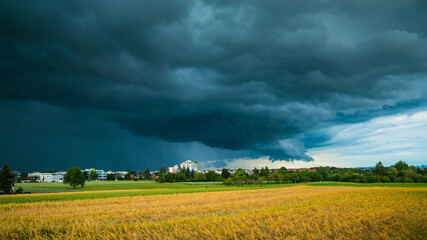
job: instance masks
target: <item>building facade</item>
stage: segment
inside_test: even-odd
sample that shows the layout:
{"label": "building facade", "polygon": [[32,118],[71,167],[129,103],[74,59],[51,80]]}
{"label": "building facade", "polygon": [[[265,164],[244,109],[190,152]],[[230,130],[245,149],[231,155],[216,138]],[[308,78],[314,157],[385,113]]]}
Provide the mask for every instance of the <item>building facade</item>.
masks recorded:
{"label": "building facade", "polygon": [[174,165],[173,167],[169,167],[168,170],[169,173],[177,173],[178,171],[178,165]]}
{"label": "building facade", "polygon": [[190,160],[188,160],[180,164],[180,168],[182,169],[186,169],[188,168],[191,172],[192,170],[196,171],[198,170],[197,166],[197,162],[193,162]]}
{"label": "building facade", "polygon": [[178,166],[179,165],[174,165],[173,167],[169,167],[168,170],[169,173],[178,173],[179,169],[180,169],[184,170],[188,168],[190,171],[194,171],[196,172],[198,171],[197,162],[193,162],[190,160],[188,160],[182,163]]}
{"label": "building facade", "polygon": [[46,173],[35,172],[33,173],[28,174],[28,177],[34,177],[39,182],[63,182],[64,178],[64,176],[66,172],[47,173]]}
{"label": "building facade", "polygon": [[81,171],[84,173],[85,171],[90,177],[90,173],[93,169],[98,175],[98,178],[94,180],[95,179],[91,179],[91,180],[98,181],[106,181],[107,179],[107,173],[103,170],[99,170],[92,168],[90,169],[86,169]]}

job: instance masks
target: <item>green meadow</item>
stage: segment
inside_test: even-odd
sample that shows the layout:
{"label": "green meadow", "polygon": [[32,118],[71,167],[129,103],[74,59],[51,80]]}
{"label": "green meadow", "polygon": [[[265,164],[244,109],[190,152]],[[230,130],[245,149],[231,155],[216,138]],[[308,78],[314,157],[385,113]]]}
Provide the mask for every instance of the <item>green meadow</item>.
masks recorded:
{"label": "green meadow", "polygon": [[[20,183],[15,185],[15,187],[22,186],[25,192],[31,192],[31,194],[11,195],[0,196],[0,204],[37,202],[44,201],[67,201],[87,199],[107,198],[114,197],[126,197],[171,194],[206,192],[228,191],[275,188],[290,187],[299,185],[314,186],[340,186],[363,187],[427,187],[427,183],[351,183],[329,182],[316,182],[291,184],[287,183],[283,184],[264,184],[261,186],[257,184],[251,185],[243,185],[243,187],[231,186],[227,186],[220,183],[208,182],[169,183],[159,183],[152,181],[100,181],[96,182],[87,182],[83,188],[78,188],[74,189],[71,187],[62,183]],[[36,194],[38,193],[53,193],[51,194]],[[55,193],[64,193],[62,194],[53,194]]]}

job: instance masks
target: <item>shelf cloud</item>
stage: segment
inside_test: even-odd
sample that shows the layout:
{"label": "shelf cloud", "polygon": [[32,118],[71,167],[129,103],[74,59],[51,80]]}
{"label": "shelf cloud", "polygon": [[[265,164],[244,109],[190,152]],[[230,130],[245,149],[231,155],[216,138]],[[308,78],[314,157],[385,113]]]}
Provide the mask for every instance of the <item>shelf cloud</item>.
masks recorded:
{"label": "shelf cloud", "polygon": [[[316,146],[314,137],[308,140],[303,135],[317,128],[348,122],[362,122],[376,117],[417,108],[425,108],[427,87],[427,22],[425,1],[392,1],[385,4],[348,0],[339,2],[310,0],[294,2],[272,1],[132,1],[124,2],[108,0],[63,2],[49,1],[2,1],[0,11],[0,87],[1,111],[10,115],[1,117],[1,132],[25,124],[30,130],[43,125],[59,137],[71,132],[84,138],[96,131],[96,136],[121,136],[122,131],[145,138],[153,138],[170,143],[198,143],[209,148],[244,152],[245,157],[268,157],[274,160],[294,160],[313,161],[306,148]],[[65,124],[69,119],[54,119],[55,123],[41,120],[36,126],[22,114],[29,110],[23,108],[43,109],[44,114],[50,108],[75,117],[73,123]],[[93,130],[92,125],[105,126]],[[74,129],[63,130],[71,125]],[[319,137],[329,138],[330,134]]]}

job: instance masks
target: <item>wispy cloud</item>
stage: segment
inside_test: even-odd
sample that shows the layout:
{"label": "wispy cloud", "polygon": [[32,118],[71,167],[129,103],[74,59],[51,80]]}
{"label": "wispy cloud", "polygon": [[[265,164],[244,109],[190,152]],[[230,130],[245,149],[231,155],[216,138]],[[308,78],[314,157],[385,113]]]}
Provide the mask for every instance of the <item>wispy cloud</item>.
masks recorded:
{"label": "wispy cloud", "polygon": [[323,161],[327,160],[332,163],[343,164],[349,166],[371,165],[376,161],[382,161],[388,164],[392,164],[396,161],[400,160],[404,160],[413,164],[419,164],[426,163],[427,149],[427,111],[421,111],[411,114],[400,114],[384,117],[378,117],[366,122],[352,124],[336,125],[315,131],[316,134],[325,136],[330,139],[324,142],[322,147],[313,148],[308,150],[308,154],[314,157],[315,161]]}

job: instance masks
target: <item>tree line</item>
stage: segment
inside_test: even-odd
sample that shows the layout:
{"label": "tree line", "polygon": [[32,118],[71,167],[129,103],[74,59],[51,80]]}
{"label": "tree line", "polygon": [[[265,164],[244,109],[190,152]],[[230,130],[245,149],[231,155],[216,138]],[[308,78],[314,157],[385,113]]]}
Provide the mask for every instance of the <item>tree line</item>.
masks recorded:
{"label": "tree line", "polygon": [[[290,183],[308,182],[329,181],[344,182],[367,183],[375,183],[380,182],[387,183],[391,182],[400,183],[427,183],[426,168],[418,168],[414,166],[410,166],[403,161],[400,161],[389,167],[385,167],[381,162],[377,163],[375,168],[371,169],[350,168],[324,167],[316,167],[309,170],[298,171],[289,170],[284,167],[278,169],[270,170],[267,166],[260,169],[255,168],[249,173],[241,169],[236,170],[233,175],[229,169],[223,168],[220,174],[210,170],[206,173],[196,172],[187,168],[185,169],[178,168],[177,173],[168,173],[164,164],[156,174],[157,178],[155,180],[160,183],[185,182],[221,182],[226,185],[231,185],[235,184],[240,186],[244,184],[267,184]],[[141,173],[130,171],[126,174],[124,179],[117,178],[118,176],[111,174],[107,175],[107,180],[117,180],[115,179],[126,180],[151,179],[151,173],[148,167],[144,172]],[[65,176],[63,182],[69,182]],[[140,176],[138,177],[130,177],[132,176]]]}
{"label": "tree line", "polygon": [[227,185],[235,184],[240,186],[244,184],[250,185],[255,183],[262,184],[292,183],[307,182],[330,181],[364,183],[375,183],[380,182],[387,183],[391,182],[400,183],[427,183],[426,168],[418,168],[414,166],[410,166],[403,161],[400,161],[389,167],[386,167],[379,161],[374,169],[368,168],[364,169],[358,168],[354,168],[320,167],[298,171],[289,170],[284,167],[278,169],[270,170],[267,166],[260,169],[255,168],[249,173],[241,169],[236,170],[233,175],[229,169],[222,169],[221,174],[211,171],[204,173],[195,172],[188,169],[179,169],[177,173],[167,173],[165,169],[160,171],[159,176],[156,180],[161,183],[168,182],[181,182],[190,181],[197,182],[212,181],[221,182]]}
{"label": "tree line", "polygon": [[[379,182],[388,183],[392,182],[399,183],[427,183],[427,179],[426,168],[421,168],[409,165],[402,160],[387,168],[379,161],[373,169],[325,167],[317,167],[309,170],[297,171],[289,170],[284,167],[279,169],[271,170],[267,167],[259,169],[255,168],[249,173],[241,169],[236,170],[233,175],[229,169],[223,168],[220,174],[210,170],[206,173],[196,172],[187,168],[183,169],[179,168],[177,173],[168,173],[164,164],[157,173],[156,181],[160,183],[170,182],[183,182],[187,181],[200,182],[206,182],[210,181],[221,182],[226,185],[236,185],[241,186],[245,184],[251,185],[256,183],[261,185],[266,184],[291,183],[307,182],[328,181],[366,183],[374,183]],[[88,174],[83,172],[77,167],[70,168],[64,176],[64,184],[68,184],[74,188],[79,186],[84,187],[86,179],[98,179],[98,174],[93,170]],[[0,171],[0,191],[11,194],[14,183],[14,174],[5,162]],[[134,173],[140,179],[151,179],[151,171],[147,168],[143,173],[128,171],[124,178],[131,179]],[[109,173],[106,180],[116,180],[117,176]],[[15,192],[22,193],[22,188],[18,188]]]}

